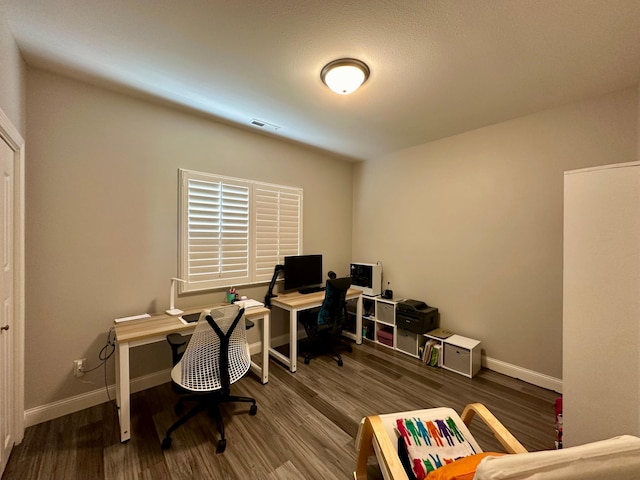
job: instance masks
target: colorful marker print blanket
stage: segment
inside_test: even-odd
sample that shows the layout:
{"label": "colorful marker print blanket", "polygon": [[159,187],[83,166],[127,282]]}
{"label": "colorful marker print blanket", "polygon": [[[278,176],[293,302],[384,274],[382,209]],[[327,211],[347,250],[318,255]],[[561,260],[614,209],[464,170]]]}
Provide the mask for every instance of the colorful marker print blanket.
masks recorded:
{"label": "colorful marker print blanket", "polygon": [[391,439],[398,439],[399,453],[402,458],[402,446],[408,457],[405,461],[405,469],[410,468],[413,475],[417,480],[422,480],[430,472],[457,459],[482,452],[459,416],[452,408],[435,408],[431,409],[383,415],[379,415]]}

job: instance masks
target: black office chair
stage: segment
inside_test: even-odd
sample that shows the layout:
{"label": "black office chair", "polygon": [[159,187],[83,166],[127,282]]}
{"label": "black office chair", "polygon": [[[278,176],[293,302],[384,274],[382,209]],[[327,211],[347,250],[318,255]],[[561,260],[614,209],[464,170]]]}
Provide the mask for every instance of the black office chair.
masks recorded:
{"label": "black office chair", "polygon": [[171,373],[174,390],[188,394],[181,396],[175,408],[176,414],[180,415],[183,410],[183,402],[192,401],[198,402],[192,409],[178,419],[167,431],[161,445],[163,449],[170,449],[172,442],[170,434],[202,410],[208,409],[215,421],[220,436],[216,451],[221,454],[226,447],[223,419],[219,407],[221,403],[238,402],[252,403],[248,414],[254,415],[258,412],[255,398],[230,395],[230,386],[246,374],[250,367],[250,357],[249,346],[246,338],[244,310],[235,305],[212,308],[210,312],[202,312],[194,333],[181,354],[185,339],[174,334],[167,337],[173,351],[174,365]]}
{"label": "black office chair", "polygon": [[326,281],[325,297],[322,305],[318,311],[303,311],[298,313],[298,319],[303,325],[308,338],[301,343],[301,351],[305,353],[304,363],[308,364],[313,356],[330,352],[340,367],[344,364],[338,349],[343,348],[350,352],[352,351],[351,346],[342,342],[342,330],[347,319],[346,294],[351,285],[351,277],[333,278]]}

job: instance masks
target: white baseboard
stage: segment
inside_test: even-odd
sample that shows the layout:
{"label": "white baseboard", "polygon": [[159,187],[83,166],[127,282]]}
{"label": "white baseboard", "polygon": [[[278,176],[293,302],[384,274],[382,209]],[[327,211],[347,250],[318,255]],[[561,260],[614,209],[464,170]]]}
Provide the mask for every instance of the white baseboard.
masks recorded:
{"label": "white baseboard", "polygon": [[546,375],[520,367],[498,360],[484,356],[482,360],[483,366],[493,371],[515,378],[522,380],[526,382],[555,392],[562,393],[562,380],[557,378]]}
{"label": "white baseboard", "polygon": [[[105,388],[95,390],[79,395],[29,409],[25,411],[25,428],[34,425],[101,404],[115,398],[115,385],[110,385],[108,389],[108,396]],[[483,357],[483,366],[489,369],[556,392],[562,392],[562,380],[519,367],[488,357]],[[170,368],[165,370],[135,378],[131,380],[131,394],[166,383],[170,381]],[[276,347],[289,343],[289,334],[284,334],[271,339],[271,347]],[[251,355],[261,352],[261,342],[250,344]],[[304,332],[299,332],[298,337],[304,336]]]}
{"label": "white baseboard", "polygon": [[[104,403],[111,399],[115,399],[115,385],[108,386],[108,397],[106,388],[97,389],[89,392],[30,409],[25,411],[25,427],[27,427],[57,418],[72,413]],[[132,393],[140,391],[157,386],[170,381],[170,369],[168,369],[132,379],[130,383]]]}
{"label": "white baseboard", "polygon": [[[37,407],[32,408],[25,411],[25,428],[34,425],[104,403],[115,398],[115,385],[108,386],[108,397],[107,394],[107,389],[103,387],[92,391]],[[169,368],[155,373],[132,379],[130,383],[131,393],[134,393],[166,383],[171,380]],[[289,335],[285,334],[272,339],[272,346],[278,346],[289,343]],[[250,345],[250,351],[252,355],[261,352],[261,343],[257,342]]]}
{"label": "white baseboard", "polygon": [[[271,348],[276,348],[285,344],[289,344],[289,334],[287,333],[276,337],[272,337],[270,344]],[[297,339],[299,340],[306,337],[304,330],[299,330],[297,335]],[[260,344],[257,344],[257,351],[255,352],[251,350],[252,354],[260,352]]]}

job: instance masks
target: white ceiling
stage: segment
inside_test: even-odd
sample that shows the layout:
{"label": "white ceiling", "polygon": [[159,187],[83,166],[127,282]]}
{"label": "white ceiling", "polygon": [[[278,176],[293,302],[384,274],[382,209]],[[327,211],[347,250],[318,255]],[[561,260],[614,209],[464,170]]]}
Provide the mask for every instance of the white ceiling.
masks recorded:
{"label": "white ceiling", "polygon": [[[0,0],[26,63],[101,85],[165,100],[250,129],[253,117],[281,127],[273,134],[355,159],[370,159],[398,150],[580,99],[637,85],[640,80],[640,0],[134,0]],[[318,73],[327,62],[343,57],[355,57],[369,64],[371,76],[361,89],[349,96],[334,95],[321,81]]]}

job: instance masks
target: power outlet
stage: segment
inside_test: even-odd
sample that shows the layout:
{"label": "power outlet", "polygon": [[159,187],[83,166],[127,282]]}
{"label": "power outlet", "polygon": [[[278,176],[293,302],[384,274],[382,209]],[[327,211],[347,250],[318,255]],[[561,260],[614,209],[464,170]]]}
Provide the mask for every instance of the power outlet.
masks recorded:
{"label": "power outlet", "polygon": [[82,377],[85,373],[84,369],[85,365],[86,359],[80,359],[78,360],[74,360],[74,376],[77,377]]}

